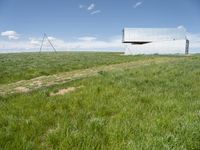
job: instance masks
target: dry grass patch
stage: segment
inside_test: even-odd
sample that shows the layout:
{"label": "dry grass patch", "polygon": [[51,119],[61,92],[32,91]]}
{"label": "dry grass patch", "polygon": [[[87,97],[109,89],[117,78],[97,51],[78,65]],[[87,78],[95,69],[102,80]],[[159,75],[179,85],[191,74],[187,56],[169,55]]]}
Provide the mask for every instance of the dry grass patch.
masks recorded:
{"label": "dry grass patch", "polygon": [[30,89],[25,87],[21,87],[23,86],[15,88],[16,91],[21,93],[25,93],[30,91]]}
{"label": "dry grass patch", "polygon": [[51,95],[48,96],[52,96],[63,95],[76,91],[76,90],[81,88],[84,86],[81,86],[77,87],[69,87],[64,89],[60,89],[58,92],[54,93],[53,92],[49,94]]}

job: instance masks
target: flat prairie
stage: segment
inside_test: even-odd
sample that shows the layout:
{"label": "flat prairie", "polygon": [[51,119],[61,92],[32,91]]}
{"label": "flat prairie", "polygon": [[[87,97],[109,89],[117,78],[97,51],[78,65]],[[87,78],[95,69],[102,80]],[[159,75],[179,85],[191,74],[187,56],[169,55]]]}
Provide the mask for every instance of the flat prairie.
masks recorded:
{"label": "flat prairie", "polygon": [[97,149],[119,150],[124,149],[130,150],[147,149],[200,149],[200,55],[178,56],[173,55],[169,56],[151,55],[125,56],[119,53],[59,52],[57,53],[30,53],[8,54],[0,54],[0,149],[14,149],[18,150],[27,149],[86,149],[90,150]]}

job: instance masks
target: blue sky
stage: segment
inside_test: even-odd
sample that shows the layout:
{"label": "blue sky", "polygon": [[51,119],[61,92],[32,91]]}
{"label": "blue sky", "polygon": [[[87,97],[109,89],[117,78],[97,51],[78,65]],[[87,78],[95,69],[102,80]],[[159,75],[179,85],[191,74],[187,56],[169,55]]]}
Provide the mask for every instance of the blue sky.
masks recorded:
{"label": "blue sky", "polygon": [[[105,49],[114,47],[115,49],[120,48],[120,41],[122,29],[125,27],[165,27],[169,28],[171,27],[175,28],[179,26],[186,28],[187,32],[192,39],[199,40],[200,34],[200,0],[0,0],[0,30],[1,34],[0,41],[0,49],[32,49],[37,48],[41,40],[42,35],[44,32],[48,34],[52,40],[61,45],[59,49],[71,48],[77,49],[82,48],[81,42],[86,41],[95,41],[92,45],[95,50],[95,45],[105,44]],[[96,46],[96,49],[104,49],[104,46]],[[85,49],[88,48],[83,46]]]}

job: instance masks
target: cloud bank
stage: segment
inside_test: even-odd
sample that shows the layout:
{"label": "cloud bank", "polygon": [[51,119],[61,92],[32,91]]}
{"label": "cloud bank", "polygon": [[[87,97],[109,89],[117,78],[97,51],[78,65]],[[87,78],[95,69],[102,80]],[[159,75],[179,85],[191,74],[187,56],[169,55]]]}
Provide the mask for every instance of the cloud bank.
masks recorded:
{"label": "cloud bank", "polygon": [[[116,35],[118,36],[114,36],[103,39],[100,38],[95,36],[89,36],[77,37],[73,40],[64,40],[60,38],[56,37],[49,36],[48,38],[49,38],[57,50],[62,51],[119,51],[124,52],[125,50],[125,46],[122,42],[122,35]],[[39,51],[40,46],[42,41],[42,37],[31,37],[27,38],[23,37],[20,40],[19,34],[15,31],[4,31],[6,32],[1,32],[0,43],[0,53],[7,52],[20,52]],[[193,53],[200,53],[200,33],[195,34],[189,33],[187,33],[187,37],[190,41],[190,52]],[[47,41],[44,41],[43,49],[48,51],[51,50],[51,47]],[[177,28],[184,28],[184,26],[180,26]],[[153,51],[150,52],[154,53]]]}
{"label": "cloud bank", "polygon": [[[123,46],[121,42],[122,41],[120,36],[116,36],[105,39],[99,39],[98,37],[90,36],[78,37],[76,38],[72,41],[66,41],[62,39],[50,36],[47,38],[50,39],[56,49],[60,51],[107,51],[123,51]],[[40,46],[42,41],[42,37],[31,37],[26,40],[20,40],[20,39],[16,41],[17,40],[0,40],[0,52],[4,52],[31,51],[39,51]],[[45,50],[49,50],[52,48],[51,47],[47,41],[46,39],[44,42],[43,49]]]}

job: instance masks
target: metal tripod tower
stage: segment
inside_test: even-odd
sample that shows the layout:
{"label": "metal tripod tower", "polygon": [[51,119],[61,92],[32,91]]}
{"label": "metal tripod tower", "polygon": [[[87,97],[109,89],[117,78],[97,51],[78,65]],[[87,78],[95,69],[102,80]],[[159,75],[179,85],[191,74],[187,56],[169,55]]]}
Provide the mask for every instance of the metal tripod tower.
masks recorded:
{"label": "metal tripod tower", "polygon": [[53,49],[55,53],[56,52],[57,52],[55,48],[52,43],[48,37],[46,33],[44,33],[42,41],[40,48],[40,53],[42,50],[42,48],[44,43],[45,37]]}

